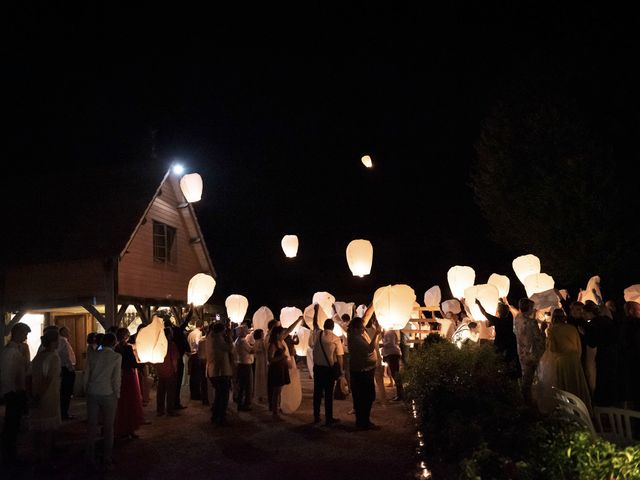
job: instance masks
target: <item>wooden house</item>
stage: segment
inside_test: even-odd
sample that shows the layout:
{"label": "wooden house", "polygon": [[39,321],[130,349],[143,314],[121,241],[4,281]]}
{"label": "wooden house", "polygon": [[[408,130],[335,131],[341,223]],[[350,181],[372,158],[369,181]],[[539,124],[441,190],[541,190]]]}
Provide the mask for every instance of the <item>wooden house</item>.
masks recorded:
{"label": "wooden house", "polygon": [[193,207],[185,199],[179,185],[180,175],[154,164],[113,167],[84,168],[76,174],[51,172],[30,177],[22,187],[30,194],[18,199],[19,189],[13,188],[14,198],[5,198],[5,206],[8,210],[0,282],[0,333],[5,337],[16,322],[31,319],[34,339],[38,340],[43,325],[52,324],[69,327],[78,362],[77,368],[81,368],[86,350],[86,333],[115,325],[125,325],[135,320],[147,323],[154,308],[169,307],[178,318],[187,304],[187,289],[190,278],[199,272],[216,274]]}

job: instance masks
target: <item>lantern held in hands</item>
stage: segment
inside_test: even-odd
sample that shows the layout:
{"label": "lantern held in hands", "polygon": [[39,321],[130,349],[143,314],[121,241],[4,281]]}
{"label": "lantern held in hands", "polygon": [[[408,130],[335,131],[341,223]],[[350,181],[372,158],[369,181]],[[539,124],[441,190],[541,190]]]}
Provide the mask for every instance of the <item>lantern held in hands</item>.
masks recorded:
{"label": "lantern held in hands", "polygon": [[592,301],[598,305],[602,303],[602,296],[600,288],[600,276],[594,276],[590,278],[590,279],[585,290],[582,294],[581,300],[584,304],[588,300]]}
{"label": "lantern held in hands", "polygon": [[512,264],[514,271],[521,282],[524,285],[527,277],[533,274],[539,274],[541,269],[540,264],[539,258],[531,254],[520,256],[513,260]]}
{"label": "lantern held in hands", "polygon": [[364,166],[368,168],[372,168],[372,160],[370,156],[368,155],[364,155],[361,159],[362,162]]}
{"label": "lantern held in hands", "polygon": [[297,235],[285,235],[281,241],[281,245],[286,257],[291,258],[296,257],[298,249],[299,243]]}
{"label": "lantern held in hands", "polygon": [[225,306],[227,310],[227,314],[231,321],[238,324],[242,323],[245,317],[248,307],[248,299],[242,295],[234,294],[228,296],[225,302]]}
{"label": "lantern held in hands", "polygon": [[[313,323],[313,319],[315,311],[313,303],[307,307],[305,309],[303,313],[303,318],[305,323],[309,329],[314,329]],[[323,329],[325,320],[329,318],[321,307],[319,307],[318,310],[317,320],[318,328]]]}
{"label": "lantern held in hands", "polygon": [[216,284],[215,280],[209,275],[200,273],[193,276],[189,282],[188,289],[188,303],[196,306],[200,306],[205,304],[211,296],[215,288]]}
{"label": "lantern held in hands", "polygon": [[141,363],[163,363],[168,350],[168,341],[164,333],[164,321],[159,316],[154,316],[150,324],[139,330],[136,336],[136,341],[135,346],[138,357]]}
{"label": "lantern held in hands", "polygon": [[624,290],[624,298],[625,302],[633,302],[640,303],[640,284],[636,284],[629,287]]}
{"label": "lantern held in hands", "polygon": [[453,297],[459,299],[464,298],[464,292],[466,288],[474,285],[475,281],[475,271],[470,266],[455,266],[450,268],[447,274],[448,281]]}
{"label": "lantern held in hands", "polygon": [[374,295],[373,302],[376,317],[380,326],[386,330],[396,330],[403,329],[409,321],[416,297],[414,290],[407,285],[400,284],[398,285],[391,285],[377,289]]}
{"label": "lantern held in hands", "polygon": [[313,296],[312,303],[318,304],[325,314],[326,318],[331,318],[333,314],[332,307],[335,302],[335,297],[327,292],[316,292]]}
{"label": "lantern held in hands", "polygon": [[181,190],[184,195],[187,202],[191,203],[199,201],[201,198],[203,187],[203,183],[202,179],[200,175],[196,173],[185,175],[181,178],[180,182],[180,186]]}
{"label": "lantern held in hands", "polygon": [[271,310],[267,306],[262,306],[255,312],[252,318],[252,325],[254,330],[261,329],[266,334],[267,332],[268,322],[274,319],[274,316]]}
{"label": "lantern held in hands", "polygon": [[555,284],[554,279],[550,275],[543,273],[539,273],[530,275],[526,278],[524,284],[527,295],[530,298],[534,294],[543,292],[554,288]]}
{"label": "lantern held in hands", "polygon": [[310,334],[310,330],[302,325],[300,323],[294,331],[298,338],[298,344],[295,345],[295,351],[298,356],[306,356],[307,354],[308,345]]}
{"label": "lantern held in hands", "polygon": [[281,309],[280,316],[280,322],[282,327],[286,329],[290,327],[299,317],[303,315],[303,312],[299,309],[295,307],[285,307]]}
{"label": "lantern held in hands", "polygon": [[461,309],[461,305],[459,301],[455,299],[450,299],[442,302],[441,306],[441,310],[444,315],[450,314],[458,314],[462,311]]}
{"label": "lantern held in hands", "polygon": [[486,312],[491,315],[496,315],[496,313],[499,301],[499,291],[493,284],[482,284],[469,287],[464,292],[465,303],[469,309],[471,316],[474,320],[487,320],[486,316],[482,314],[482,312],[476,303],[476,299],[479,300]]}
{"label": "lantern held in hands", "polygon": [[351,319],[353,312],[354,306],[355,306],[353,302],[348,303],[344,302],[338,302],[338,301],[334,303],[335,310],[337,314],[341,319],[344,314],[348,315],[350,319]]}
{"label": "lantern held in hands", "polygon": [[424,295],[424,301],[425,307],[431,311],[435,311],[439,310],[439,306],[441,301],[441,293],[440,286],[436,285],[427,290]]}
{"label": "lantern held in hands", "polygon": [[507,297],[510,289],[510,281],[509,277],[495,273],[493,273],[489,278],[487,283],[495,286],[498,290],[500,298],[504,298]]}
{"label": "lantern held in hands", "polygon": [[351,271],[354,276],[362,277],[369,274],[371,270],[373,254],[373,247],[370,241],[361,239],[350,241],[346,249],[346,255],[348,264]]}

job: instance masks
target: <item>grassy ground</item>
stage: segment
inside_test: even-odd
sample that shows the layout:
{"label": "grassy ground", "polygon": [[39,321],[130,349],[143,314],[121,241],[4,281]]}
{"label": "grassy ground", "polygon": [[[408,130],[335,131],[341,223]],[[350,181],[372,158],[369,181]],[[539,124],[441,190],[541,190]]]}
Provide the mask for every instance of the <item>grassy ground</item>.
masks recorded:
{"label": "grassy ground", "polygon": [[[214,426],[209,421],[210,411],[198,401],[189,401],[188,387],[183,387],[182,402],[187,406],[178,417],[156,417],[154,405],[155,392],[152,392],[152,402],[144,409],[151,424],[139,428],[139,439],[116,441],[114,452],[115,470],[98,475],[87,470],[83,462],[83,451],[86,433],[86,410],[83,399],[73,399],[72,412],[78,419],[64,423],[57,436],[57,456],[58,472],[46,478],[71,479],[101,478],[118,479],[278,479],[287,480],[346,479],[353,480],[378,479],[399,480],[413,478],[416,462],[414,455],[415,430],[403,403],[390,402],[386,405],[375,404],[371,420],[383,428],[378,431],[355,431],[354,416],[347,413],[351,408],[351,398],[334,402],[334,415],[343,421],[332,427],[312,425],[312,382],[302,370],[303,401],[300,409],[292,415],[284,415],[282,421],[273,421],[264,406],[254,405],[252,411],[238,413],[230,402],[228,426]],[[31,458],[28,432],[21,434],[19,454],[23,458]],[[43,478],[32,474],[26,465],[22,474],[11,478]],[[395,389],[387,388],[387,398],[393,397]]]}

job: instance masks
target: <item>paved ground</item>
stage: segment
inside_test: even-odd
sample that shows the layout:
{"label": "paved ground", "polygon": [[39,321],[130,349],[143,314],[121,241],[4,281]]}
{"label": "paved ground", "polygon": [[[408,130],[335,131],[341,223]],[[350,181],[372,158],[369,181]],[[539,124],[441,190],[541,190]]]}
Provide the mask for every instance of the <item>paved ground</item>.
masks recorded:
{"label": "paved ground", "polygon": [[[391,402],[387,405],[374,405],[372,420],[383,428],[379,431],[355,431],[353,415],[347,413],[351,406],[351,399],[334,402],[335,415],[343,421],[332,427],[311,425],[312,382],[302,370],[303,403],[295,414],[283,416],[283,421],[274,422],[266,408],[254,405],[253,411],[237,413],[230,403],[228,426],[221,427],[210,424],[208,408],[195,401],[187,402],[189,387],[183,387],[183,403],[188,406],[179,417],[156,417],[153,402],[144,409],[152,424],[141,427],[138,439],[117,441],[114,450],[115,469],[101,477],[111,479],[239,479],[277,479],[286,480],[347,479],[351,480],[378,479],[399,480],[413,478],[416,462],[414,455],[415,431],[406,408],[402,403]],[[50,477],[59,479],[102,478],[87,471],[82,462],[86,428],[84,399],[76,399],[71,410],[79,419],[65,422],[58,435],[60,471]],[[30,446],[27,433],[22,433],[19,452],[23,458],[29,458]],[[14,478],[37,478],[25,467],[25,474]],[[387,397],[391,398],[395,391],[387,387]]]}

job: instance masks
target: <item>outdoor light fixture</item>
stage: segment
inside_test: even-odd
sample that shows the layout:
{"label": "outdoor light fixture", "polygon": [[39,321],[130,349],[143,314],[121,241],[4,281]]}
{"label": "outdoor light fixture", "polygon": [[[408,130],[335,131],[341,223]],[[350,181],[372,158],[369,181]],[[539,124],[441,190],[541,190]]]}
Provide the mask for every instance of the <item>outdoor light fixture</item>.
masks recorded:
{"label": "outdoor light fixture", "polygon": [[266,334],[267,332],[268,322],[274,319],[274,316],[271,310],[267,306],[262,306],[255,312],[252,318],[252,323],[254,330],[261,329]]}
{"label": "outdoor light fixture", "polygon": [[500,298],[504,298],[507,297],[510,289],[510,279],[506,276],[495,273],[493,273],[489,278],[487,283],[495,286],[498,290]]}
{"label": "outdoor light fixture", "polygon": [[175,164],[173,167],[173,173],[177,175],[181,175],[184,171],[184,167],[180,164]]}
{"label": "outdoor light fixture", "polygon": [[370,156],[368,155],[364,155],[361,159],[362,162],[364,166],[368,168],[372,168],[372,160]]}
{"label": "outdoor light fixture", "polygon": [[168,345],[168,341],[164,333],[164,321],[159,316],[154,316],[150,324],[139,330],[136,336],[136,341],[135,346],[138,357],[141,363],[163,363],[165,357],[167,353]]}
{"label": "outdoor light fixture", "polygon": [[202,195],[203,185],[202,177],[196,173],[185,175],[181,178],[180,182],[180,186],[181,190],[184,195],[187,202],[192,203],[196,202],[200,200]]}
{"label": "outdoor light fixture", "polygon": [[431,311],[439,310],[439,306],[441,301],[441,293],[440,286],[436,285],[427,290],[424,295],[424,301],[425,307]]}
{"label": "outdoor light fixture", "polygon": [[520,256],[513,260],[512,264],[514,271],[519,279],[524,286],[525,280],[529,275],[535,274],[539,274],[541,269],[540,262],[539,258],[531,254]]}
{"label": "outdoor light fixture", "polygon": [[448,282],[453,296],[458,299],[463,298],[465,289],[475,284],[475,273],[474,269],[468,266],[457,266],[459,265],[449,268],[447,275]]}
{"label": "outdoor light fixture", "polygon": [[544,273],[535,273],[530,275],[525,279],[524,284],[528,298],[537,293],[540,293],[554,288],[555,284],[554,280],[551,276]]}
{"label": "outdoor light fixture", "polygon": [[202,273],[200,273],[193,276],[189,282],[188,289],[188,303],[197,306],[204,305],[211,296],[215,288],[216,284],[215,280],[209,275]]}
{"label": "outdoor light fixture", "polygon": [[369,274],[371,270],[373,255],[373,247],[370,241],[361,239],[350,241],[346,249],[346,255],[348,264],[351,271],[354,276],[362,277]]}
{"label": "outdoor light fixture", "polygon": [[281,246],[287,258],[292,258],[296,257],[298,249],[299,243],[297,235],[285,235],[281,241]]}
{"label": "outdoor light fixture", "polygon": [[381,327],[386,330],[400,330],[404,328],[409,321],[416,297],[414,290],[407,285],[401,284],[397,285],[391,285],[377,289],[374,295],[373,304],[377,320]]}
{"label": "outdoor light fixture", "polygon": [[304,313],[299,309],[295,307],[285,307],[281,309],[280,316],[280,322],[282,327],[286,329],[290,327]]}
{"label": "outdoor light fixture", "polygon": [[495,315],[499,301],[499,292],[498,288],[491,284],[482,284],[466,288],[464,293],[465,303],[469,309],[473,319],[478,320],[487,320],[476,303],[476,299],[479,300],[485,310],[491,315]]}
{"label": "outdoor light fixture", "polygon": [[227,314],[231,321],[238,324],[242,323],[245,317],[248,307],[249,302],[247,298],[242,295],[237,294],[233,294],[228,296],[225,302],[225,306],[227,310]]}

